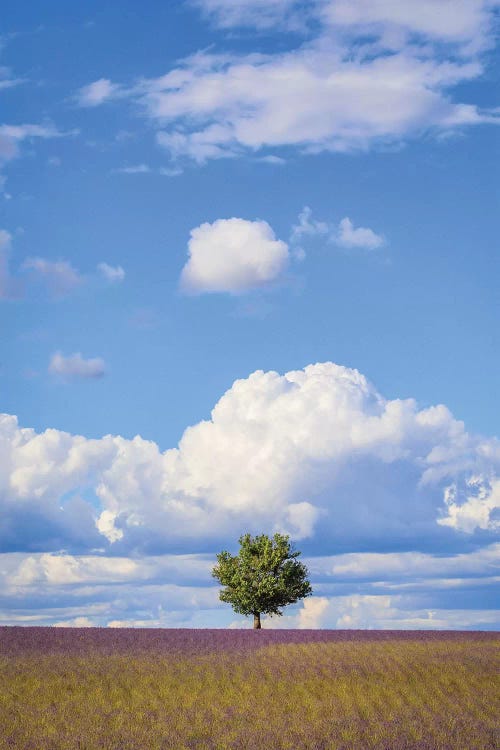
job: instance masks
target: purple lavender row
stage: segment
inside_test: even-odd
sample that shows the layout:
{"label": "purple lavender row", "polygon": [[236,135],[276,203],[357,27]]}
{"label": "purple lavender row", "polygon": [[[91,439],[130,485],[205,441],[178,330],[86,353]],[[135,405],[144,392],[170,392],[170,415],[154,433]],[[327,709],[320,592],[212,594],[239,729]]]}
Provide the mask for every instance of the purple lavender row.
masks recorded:
{"label": "purple lavender row", "polygon": [[500,640],[500,632],[478,631],[340,630],[277,630],[181,629],[138,629],[23,627],[0,627],[0,656],[17,656],[33,654],[85,654],[89,653],[114,654],[125,653],[194,655],[227,650],[241,652],[272,645],[338,642],[395,641],[434,642],[447,640],[460,641],[471,641]]}

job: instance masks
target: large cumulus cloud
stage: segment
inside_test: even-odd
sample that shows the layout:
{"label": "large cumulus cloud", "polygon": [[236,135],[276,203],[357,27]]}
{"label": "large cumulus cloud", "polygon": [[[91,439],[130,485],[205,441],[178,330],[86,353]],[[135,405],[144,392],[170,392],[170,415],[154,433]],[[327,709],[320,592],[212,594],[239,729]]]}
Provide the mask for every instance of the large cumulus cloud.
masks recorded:
{"label": "large cumulus cloud", "polygon": [[186,429],[177,448],[161,452],[156,444],[139,437],[130,440],[114,435],[92,440],[51,429],[41,434],[19,427],[15,418],[5,415],[0,422],[2,475],[0,493],[4,522],[1,543],[4,549],[44,551],[59,549],[80,550],[111,547],[115,555],[132,549],[161,552],[187,544],[199,551],[246,531],[283,530],[324,552],[332,548],[340,551],[452,546],[456,540],[492,540],[498,530],[497,515],[500,442],[470,435],[444,405],[420,409],[414,400],[386,400],[358,371],[326,362],[284,374],[258,371],[234,383],[214,407],[211,418]]}

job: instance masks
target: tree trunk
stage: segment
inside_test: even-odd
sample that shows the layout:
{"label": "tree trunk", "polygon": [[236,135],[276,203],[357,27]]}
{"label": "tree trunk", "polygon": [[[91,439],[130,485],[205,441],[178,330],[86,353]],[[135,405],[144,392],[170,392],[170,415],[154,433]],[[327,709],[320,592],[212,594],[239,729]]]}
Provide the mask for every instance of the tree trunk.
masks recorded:
{"label": "tree trunk", "polygon": [[256,629],[261,629],[261,625],[260,614],[259,612],[254,612],[254,619],[253,628]]}

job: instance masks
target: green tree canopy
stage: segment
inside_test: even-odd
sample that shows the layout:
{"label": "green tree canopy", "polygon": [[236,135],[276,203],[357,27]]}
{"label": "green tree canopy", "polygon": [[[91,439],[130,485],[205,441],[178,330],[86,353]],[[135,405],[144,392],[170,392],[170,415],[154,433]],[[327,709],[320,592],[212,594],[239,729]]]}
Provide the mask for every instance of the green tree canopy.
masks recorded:
{"label": "green tree canopy", "polygon": [[283,607],[296,602],[312,593],[306,566],[296,559],[301,553],[293,549],[288,536],[277,533],[271,538],[263,534],[254,537],[247,533],[239,538],[240,549],[238,555],[234,556],[225,550],[217,555],[217,562],[211,574],[225,587],[220,591],[220,600],[229,603],[238,614],[254,615],[254,628],[261,628],[260,614],[281,615]]}

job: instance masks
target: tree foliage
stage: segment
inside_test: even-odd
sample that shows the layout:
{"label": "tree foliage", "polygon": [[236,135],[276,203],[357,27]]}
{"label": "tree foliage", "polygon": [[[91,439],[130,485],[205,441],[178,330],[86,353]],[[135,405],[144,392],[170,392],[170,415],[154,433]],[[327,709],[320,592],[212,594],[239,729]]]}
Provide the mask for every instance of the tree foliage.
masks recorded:
{"label": "tree foliage", "polygon": [[225,550],[217,555],[217,562],[211,574],[225,587],[220,591],[220,600],[230,604],[236,613],[254,616],[254,628],[260,628],[260,614],[282,615],[282,608],[312,594],[306,566],[297,560],[301,553],[293,549],[288,536],[277,533],[271,538],[263,534],[254,537],[247,533],[239,538],[240,549],[238,555],[234,556]]}

